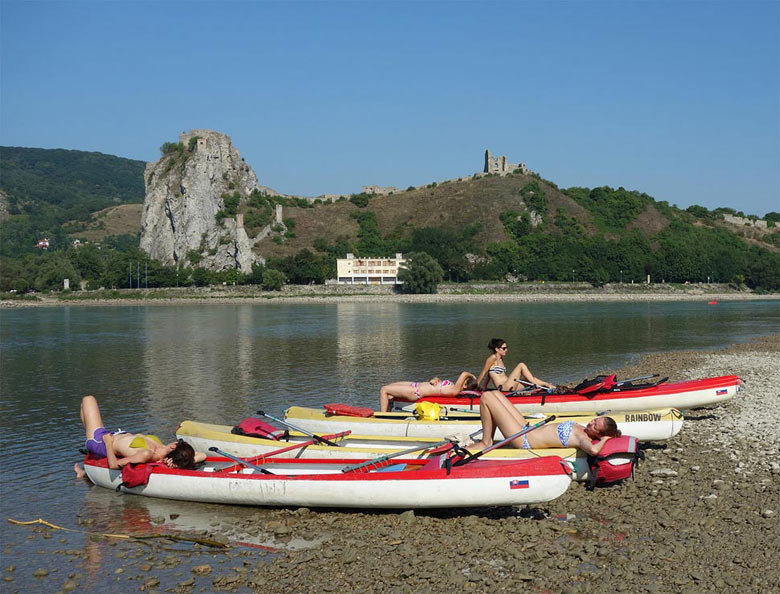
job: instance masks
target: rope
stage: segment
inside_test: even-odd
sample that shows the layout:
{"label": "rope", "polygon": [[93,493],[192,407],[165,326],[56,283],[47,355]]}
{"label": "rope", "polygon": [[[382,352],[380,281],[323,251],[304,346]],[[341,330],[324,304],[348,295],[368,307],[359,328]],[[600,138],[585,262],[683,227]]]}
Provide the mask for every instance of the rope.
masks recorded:
{"label": "rope", "polygon": [[134,535],[92,532],[67,528],[56,525],[41,518],[29,521],[20,521],[8,518],[8,522],[15,525],[27,526],[32,525],[43,525],[53,529],[69,532],[93,535],[109,538],[146,540],[151,539],[166,539],[178,541],[192,542],[216,548],[229,548],[229,545],[208,539],[180,536],[168,534]]}

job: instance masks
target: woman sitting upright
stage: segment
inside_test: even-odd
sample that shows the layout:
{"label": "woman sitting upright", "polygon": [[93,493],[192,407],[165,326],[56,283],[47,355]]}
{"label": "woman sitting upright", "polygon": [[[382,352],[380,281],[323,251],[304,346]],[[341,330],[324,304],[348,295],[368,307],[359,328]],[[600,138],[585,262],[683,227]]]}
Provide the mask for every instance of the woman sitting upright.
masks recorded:
{"label": "woman sitting upright", "polygon": [[525,363],[521,362],[507,376],[507,369],[504,359],[508,349],[506,341],[500,338],[492,338],[487,348],[493,353],[489,355],[477,380],[477,384],[483,389],[487,388],[490,380],[498,390],[509,392],[514,391],[520,388],[518,382],[522,380],[528,383],[553,389],[555,386],[534,376]]}

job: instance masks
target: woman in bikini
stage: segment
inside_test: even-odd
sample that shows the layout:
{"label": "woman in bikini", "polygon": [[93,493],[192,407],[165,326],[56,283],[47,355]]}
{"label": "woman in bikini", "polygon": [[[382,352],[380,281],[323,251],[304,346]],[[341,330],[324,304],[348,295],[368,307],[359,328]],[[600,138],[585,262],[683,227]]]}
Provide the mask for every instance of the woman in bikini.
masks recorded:
{"label": "woman in bikini", "polygon": [[514,391],[521,387],[517,383],[521,381],[549,388],[555,388],[555,386],[534,376],[524,362],[520,362],[507,376],[507,368],[504,359],[508,349],[506,341],[499,338],[492,338],[487,348],[492,352],[487,359],[477,380],[477,384],[484,390],[491,380],[497,389],[506,392]]}
{"label": "woman in bikini", "polygon": [[[129,463],[141,463],[162,461],[171,468],[193,469],[197,463],[206,459],[205,454],[194,451],[192,447],[182,440],[165,445],[156,436],[123,432],[110,432],[104,427],[96,399],[92,396],[85,396],[82,400],[80,414],[86,437],[86,449],[94,457],[107,458],[109,468],[120,468]],[[74,470],[78,476],[83,476],[84,470],[76,463]]]}
{"label": "woman in bikini", "polygon": [[[610,417],[596,417],[585,426],[569,421],[555,424],[551,423],[542,426],[510,442],[511,447],[530,449],[535,448],[546,448],[569,447],[579,448],[590,455],[597,455],[604,446],[605,442],[612,437],[618,437],[622,434],[617,428],[616,422]],[[496,390],[483,393],[480,400],[480,413],[483,431],[483,440],[469,447],[469,451],[480,451],[492,445],[496,427],[505,436],[511,436],[521,431],[528,423],[525,418],[500,391]],[[592,440],[599,440],[595,444]]]}
{"label": "woman in bikini", "polygon": [[394,400],[413,402],[422,397],[441,395],[453,396],[465,389],[474,390],[477,386],[476,377],[471,373],[464,371],[460,375],[457,381],[441,380],[436,376],[427,382],[419,382],[399,381],[380,387],[380,412],[386,412],[392,410]]}

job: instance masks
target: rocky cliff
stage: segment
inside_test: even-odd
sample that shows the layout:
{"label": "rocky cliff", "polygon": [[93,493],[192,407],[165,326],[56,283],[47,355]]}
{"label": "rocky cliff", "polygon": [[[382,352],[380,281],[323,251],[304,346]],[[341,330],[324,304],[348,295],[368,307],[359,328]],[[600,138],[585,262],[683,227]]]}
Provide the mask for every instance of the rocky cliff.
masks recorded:
{"label": "rocky cliff", "polygon": [[246,201],[252,192],[263,190],[250,166],[245,163],[227,135],[207,130],[193,130],[180,134],[179,144],[169,143],[163,146],[164,154],[158,162],[147,164],[144,175],[145,189],[140,247],[152,257],[167,265],[195,265],[214,270],[236,268],[250,273],[253,263],[265,261],[251,250],[259,238],[249,239],[236,208],[226,208],[225,199]]}

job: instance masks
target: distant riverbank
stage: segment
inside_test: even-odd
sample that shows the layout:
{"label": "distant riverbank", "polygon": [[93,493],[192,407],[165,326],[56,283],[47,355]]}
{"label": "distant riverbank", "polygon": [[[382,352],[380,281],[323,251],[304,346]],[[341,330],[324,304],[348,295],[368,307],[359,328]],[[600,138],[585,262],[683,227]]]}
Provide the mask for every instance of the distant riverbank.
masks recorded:
{"label": "distant riverbank", "polygon": [[780,299],[780,293],[760,294],[745,290],[740,290],[726,284],[609,284],[602,287],[594,287],[587,283],[449,283],[440,285],[438,294],[418,295],[397,294],[391,285],[287,285],[280,291],[264,291],[258,286],[227,286],[104,290],[10,296],[0,299],[0,308],[67,306],[84,305],[94,306],[143,305],[179,305],[209,303],[261,303],[279,301],[287,303],[310,303],[315,301],[363,302],[386,301],[414,303],[459,302],[534,302],[605,301],[732,301]]}

